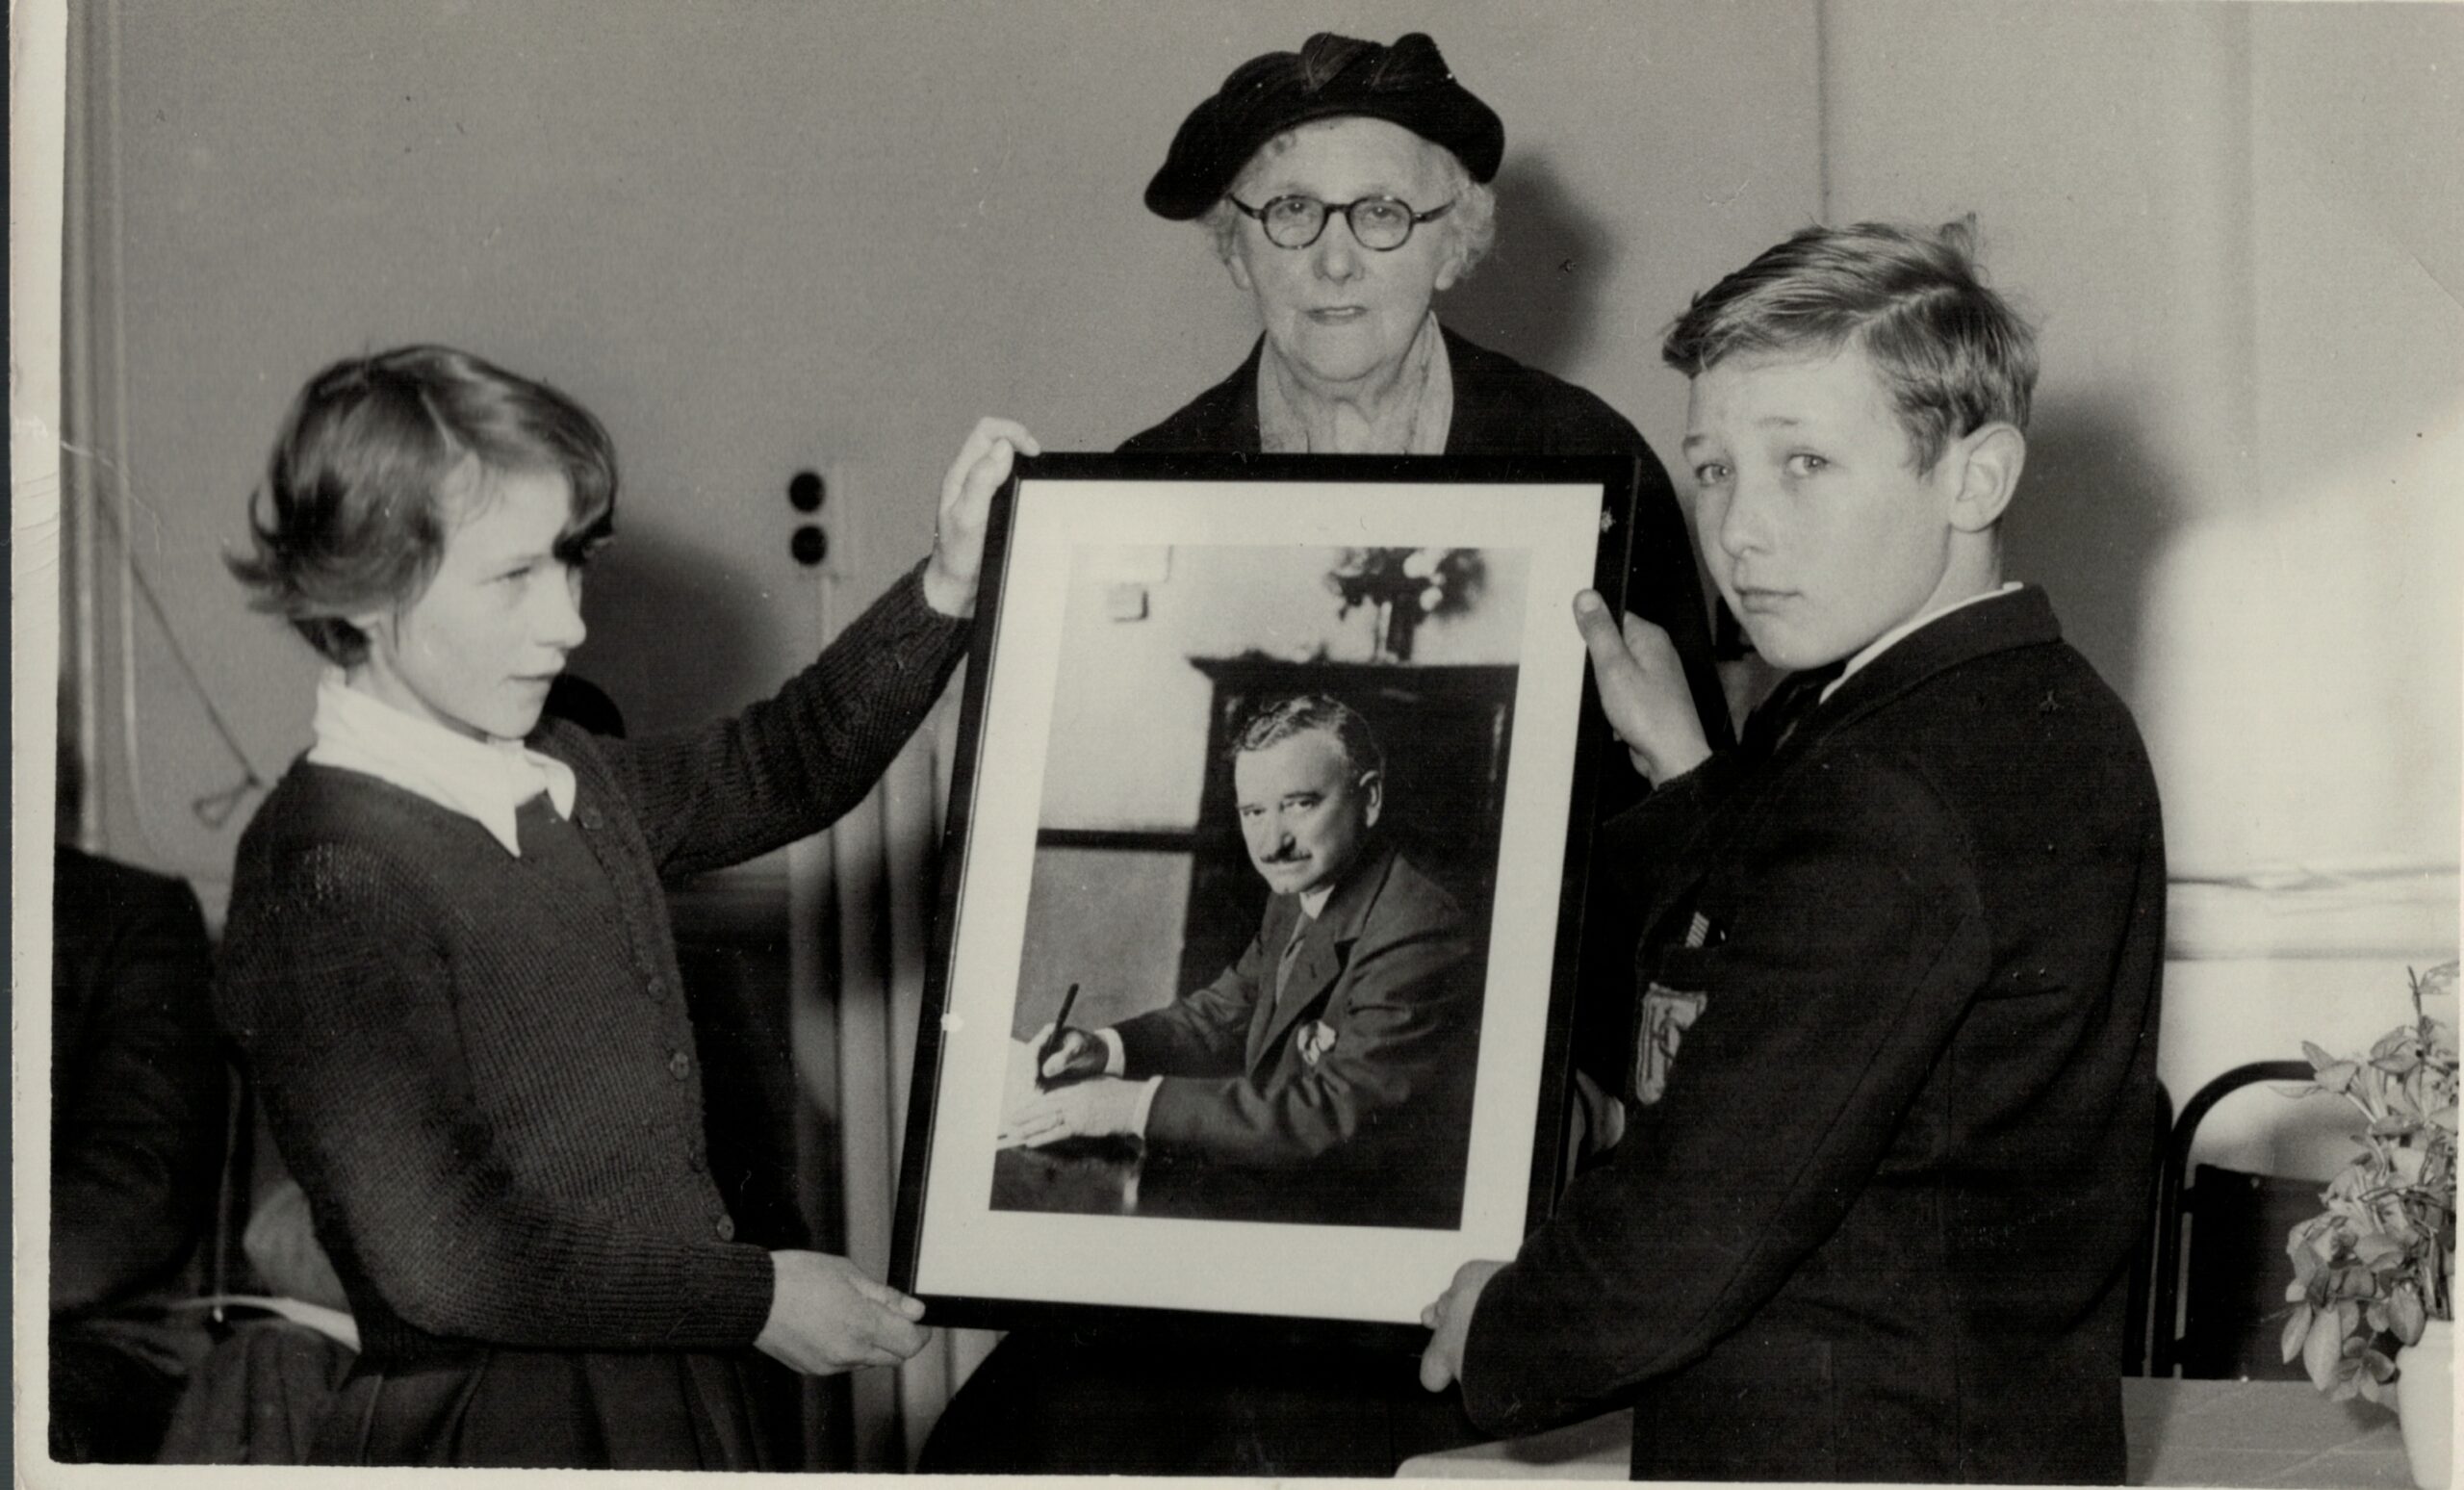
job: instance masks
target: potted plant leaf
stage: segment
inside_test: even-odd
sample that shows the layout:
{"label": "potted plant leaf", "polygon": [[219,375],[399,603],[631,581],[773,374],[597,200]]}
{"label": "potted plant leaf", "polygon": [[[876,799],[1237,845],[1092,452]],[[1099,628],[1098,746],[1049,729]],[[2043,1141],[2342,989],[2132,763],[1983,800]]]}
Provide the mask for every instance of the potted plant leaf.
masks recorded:
{"label": "potted plant leaf", "polygon": [[2324,1212],[2293,1227],[2286,1243],[2295,1276],[2285,1295],[2294,1304],[2281,1336],[2284,1360],[2299,1357],[2313,1383],[2336,1400],[2358,1396],[2399,1408],[2415,1478],[2424,1487],[2445,1487],[2451,1456],[2453,1277],[2456,1243],[2457,1046],[2454,1024],[2430,1014],[2427,1004],[2454,999],[2458,965],[2451,962],[2409,978],[2415,1016],[2378,1040],[2364,1060],[2338,1059],[2306,1040],[2303,1047],[2315,1072],[2311,1090],[2343,1097],[2366,1119],[2354,1156],[2322,1192]]}

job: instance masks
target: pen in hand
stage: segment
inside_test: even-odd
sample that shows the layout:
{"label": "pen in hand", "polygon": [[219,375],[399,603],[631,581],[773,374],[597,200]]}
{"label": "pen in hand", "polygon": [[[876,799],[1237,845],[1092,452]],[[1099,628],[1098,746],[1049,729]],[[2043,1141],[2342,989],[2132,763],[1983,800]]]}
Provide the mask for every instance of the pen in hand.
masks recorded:
{"label": "pen in hand", "polygon": [[1035,1058],[1035,1084],[1039,1090],[1047,1090],[1051,1083],[1044,1070],[1046,1064],[1059,1050],[1068,1027],[1067,1022],[1080,988],[1074,981],[1067,989],[1050,1032]]}

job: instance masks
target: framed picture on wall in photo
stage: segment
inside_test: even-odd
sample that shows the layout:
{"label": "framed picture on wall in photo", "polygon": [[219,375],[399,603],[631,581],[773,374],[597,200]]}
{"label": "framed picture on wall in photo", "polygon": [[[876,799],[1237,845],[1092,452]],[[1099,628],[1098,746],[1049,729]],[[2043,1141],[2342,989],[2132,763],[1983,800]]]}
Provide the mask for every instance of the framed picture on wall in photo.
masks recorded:
{"label": "framed picture on wall in photo", "polygon": [[1586,659],[1569,604],[1586,586],[1622,604],[1635,470],[1623,458],[1047,456],[1022,460],[992,519],[965,693],[935,949],[911,1095],[891,1280],[927,1300],[932,1323],[1010,1326],[1090,1311],[1198,1312],[1374,1332],[1407,1330],[1466,1259],[1511,1255],[1544,1212],[1558,1173],[1574,965],[1604,729],[1586,725]]}

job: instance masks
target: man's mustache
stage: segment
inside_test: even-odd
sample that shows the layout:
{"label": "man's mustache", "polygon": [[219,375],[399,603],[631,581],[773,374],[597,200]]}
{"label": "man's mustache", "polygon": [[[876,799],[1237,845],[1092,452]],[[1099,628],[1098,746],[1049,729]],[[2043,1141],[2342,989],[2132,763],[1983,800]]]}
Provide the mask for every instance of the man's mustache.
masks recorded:
{"label": "man's mustache", "polygon": [[1256,862],[1263,864],[1275,864],[1296,863],[1307,861],[1311,856],[1305,852],[1295,849],[1280,851],[1271,855],[1256,856]]}

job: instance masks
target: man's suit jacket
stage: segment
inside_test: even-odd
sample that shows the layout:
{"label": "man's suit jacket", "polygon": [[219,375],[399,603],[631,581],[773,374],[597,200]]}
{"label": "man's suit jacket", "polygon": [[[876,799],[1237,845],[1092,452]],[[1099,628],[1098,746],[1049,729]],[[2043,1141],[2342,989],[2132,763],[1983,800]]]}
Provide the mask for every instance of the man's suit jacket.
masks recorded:
{"label": "man's suit jacket", "polygon": [[164,1370],[203,1351],[202,1326],[152,1323],[153,1308],[181,1289],[180,1271],[208,1230],[221,1169],[226,1118],[226,1060],[211,1014],[213,953],[196,897],[186,883],[61,846],[55,849],[50,1307],[57,1321],[78,1321]]}
{"label": "man's suit jacket", "polygon": [[[1149,1112],[1141,1207],[1244,1220],[1452,1227],[1459,1219],[1480,997],[1462,914],[1449,895],[1387,845],[1377,845],[1345,876],[1315,921],[1304,925],[1297,896],[1272,896],[1257,936],[1235,964],[1209,986],[1118,1026],[1128,1077],[1164,1076]],[[1281,999],[1275,993],[1276,965],[1296,930],[1301,940]]]}
{"label": "man's suit jacket", "polygon": [[1720,757],[1668,785],[1611,832],[1664,857],[1641,904],[1629,1132],[1605,1164],[1575,1181],[1557,1214],[1488,1285],[1471,1324],[1462,1376],[1467,1406],[1486,1429],[1512,1433],[1630,1400],[1636,1477],[2118,1481],[2124,1467],[2118,1380],[2127,1262],[2147,1215],[2162,1097],[2154,1074],[2166,878],[2155,787],[2137,731],[2121,703],[2066,644],[2040,591],[1981,601],[1918,629],[1846,681],[1761,762]]}

